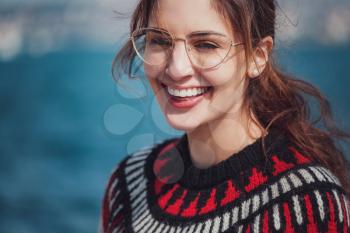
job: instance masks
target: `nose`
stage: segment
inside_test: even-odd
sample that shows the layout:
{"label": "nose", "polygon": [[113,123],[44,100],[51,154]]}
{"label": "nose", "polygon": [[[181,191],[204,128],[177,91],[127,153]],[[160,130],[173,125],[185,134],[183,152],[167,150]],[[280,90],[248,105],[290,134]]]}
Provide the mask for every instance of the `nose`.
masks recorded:
{"label": "nose", "polygon": [[167,65],[166,73],[174,80],[177,81],[189,76],[193,75],[194,71],[192,64],[188,57],[184,40],[178,40],[179,43],[175,43],[169,61]]}

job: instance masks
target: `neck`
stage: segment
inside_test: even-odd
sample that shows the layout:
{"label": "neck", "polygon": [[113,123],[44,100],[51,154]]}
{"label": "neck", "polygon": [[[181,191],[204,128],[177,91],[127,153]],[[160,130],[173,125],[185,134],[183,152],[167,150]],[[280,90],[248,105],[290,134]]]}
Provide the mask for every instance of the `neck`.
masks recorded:
{"label": "neck", "polygon": [[263,132],[259,126],[253,122],[249,122],[247,117],[227,117],[226,117],[215,120],[207,124],[202,125],[191,132],[187,132],[190,153],[191,155],[191,159],[194,165],[199,168],[206,168],[216,164],[226,159],[233,154],[238,152],[246,146],[254,142],[263,135]]}

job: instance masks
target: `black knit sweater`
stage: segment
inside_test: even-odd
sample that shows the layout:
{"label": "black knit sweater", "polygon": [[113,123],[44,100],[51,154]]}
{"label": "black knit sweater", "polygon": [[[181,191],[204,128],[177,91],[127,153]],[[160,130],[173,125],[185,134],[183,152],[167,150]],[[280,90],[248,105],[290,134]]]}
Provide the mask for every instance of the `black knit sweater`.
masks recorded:
{"label": "black knit sweater", "polygon": [[132,232],[180,233],[225,232],[299,232],[350,232],[349,221],[349,200],[338,179],[332,172],[309,157],[295,146],[282,134],[272,130],[265,138],[265,155],[260,139],[224,160],[208,168],[202,169],[196,167],[192,164],[186,133],[182,137],[164,140],[150,147],[141,149],[123,159],[113,171],[110,177],[103,200],[103,205],[101,213],[100,232],[107,233]]}

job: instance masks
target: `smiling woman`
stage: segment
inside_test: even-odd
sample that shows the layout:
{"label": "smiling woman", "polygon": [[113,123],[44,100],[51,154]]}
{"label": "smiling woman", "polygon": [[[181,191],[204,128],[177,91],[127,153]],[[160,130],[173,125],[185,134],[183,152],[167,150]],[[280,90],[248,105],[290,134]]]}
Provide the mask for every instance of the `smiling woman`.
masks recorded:
{"label": "smiling woman", "polygon": [[[134,12],[131,23],[130,39],[117,55],[114,64],[119,70],[128,72],[130,77],[134,59],[142,59],[145,73],[165,117],[171,127],[186,132],[182,137],[164,140],[127,156],[117,167],[111,176],[104,197],[101,218],[101,232],[345,232],[349,232],[349,196],[350,191],[348,165],[343,153],[335,144],[336,139],[349,138],[349,134],[338,129],[334,124],[328,104],[320,92],[310,84],[290,77],[279,71],[273,63],[271,55],[274,46],[275,28],[275,0],[222,0],[218,1],[202,0],[141,0]],[[320,120],[315,122],[310,118],[308,101],[310,97],[315,98],[320,104]],[[317,128],[316,123],[324,123],[322,128]]]}

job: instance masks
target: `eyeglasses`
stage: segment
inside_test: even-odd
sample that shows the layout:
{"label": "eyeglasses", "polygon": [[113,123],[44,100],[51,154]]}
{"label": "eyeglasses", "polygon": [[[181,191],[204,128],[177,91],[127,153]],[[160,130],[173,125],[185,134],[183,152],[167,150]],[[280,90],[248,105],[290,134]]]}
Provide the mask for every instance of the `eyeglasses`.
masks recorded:
{"label": "eyeglasses", "polygon": [[214,68],[222,63],[228,55],[231,49],[231,47],[243,44],[244,43],[235,43],[226,36],[219,33],[210,31],[206,32],[192,32],[184,38],[186,39],[176,38],[165,30],[156,28],[148,27],[150,28],[140,28],[132,33],[131,38],[134,49],[136,53],[143,61],[149,65],[155,66],[167,64],[171,57],[175,44],[175,40],[184,41],[185,43],[186,52],[192,64],[198,68],[203,69],[209,69]]}

